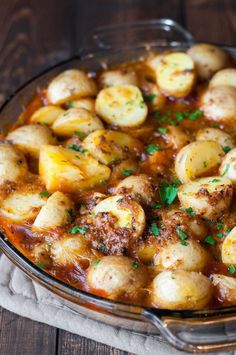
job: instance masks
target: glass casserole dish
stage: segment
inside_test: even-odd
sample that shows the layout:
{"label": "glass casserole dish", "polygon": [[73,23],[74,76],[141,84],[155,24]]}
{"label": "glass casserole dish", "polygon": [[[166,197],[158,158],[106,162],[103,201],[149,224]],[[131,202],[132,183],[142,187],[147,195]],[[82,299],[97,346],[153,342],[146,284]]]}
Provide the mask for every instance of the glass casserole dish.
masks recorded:
{"label": "glass casserole dish", "polygon": [[[236,307],[223,308],[215,310],[193,311],[174,311],[143,308],[106,300],[100,297],[89,294],[66,285],[39,269],[28,260],[8,241],[1,235],[0,246],[3,252],[18,266],[32,278],[63,298],[69,307],[87,315],[105,322],[141,332],[161,333],[172,345],[182,350],[193,352],[206,352],[224,349],[234,349],[236,345],[236,322],[234,318],[236,311]],[[163,19],[163,20],[144,22],[111,27],[109,29],[101,28],[87,41],[80,57],[73,58],[52,68],[27,84],[16,93],[6,102],[1,111],[1,122],[3,131],[20,114],[22,104],[28,102],[35,90],[44,85],[53,77],[60,72],[69,68],[78,68],[88,70],[96,70],[107,65],[111,66],[123,61],[130,60],[141,56],[152,50],[156,51],[170,48],[183,50],[189,47],[194,41],[191,35],[171,20]],[[224,47],[225,50],[236,56],[235,48]],[[150,321],[154,326],[149,326],[146,321]],[[94,50],[94,41],[98,48]]]}

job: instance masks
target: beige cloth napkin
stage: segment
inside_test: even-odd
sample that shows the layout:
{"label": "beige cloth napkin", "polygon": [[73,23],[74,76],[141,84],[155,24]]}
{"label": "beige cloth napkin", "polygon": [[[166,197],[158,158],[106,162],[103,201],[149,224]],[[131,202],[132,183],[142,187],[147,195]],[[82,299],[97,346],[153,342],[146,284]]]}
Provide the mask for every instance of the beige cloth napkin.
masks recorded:
{"label": "beige cloth napkin", "polygon": [[[156,336],[150,335],[146,336],[117,327],[114,327],[91,319],[72,310],[63,303],[60,298],[36,283],[29,278],[20,270],[16,267],[3,255],[0,258],[0,306],[10,311],[31,319],[37,321],[51,325],[111,346],[139,355],[176,355],[185,354],[174,349]],[[236,352],[222,352],[221,355],[236,355]]]}

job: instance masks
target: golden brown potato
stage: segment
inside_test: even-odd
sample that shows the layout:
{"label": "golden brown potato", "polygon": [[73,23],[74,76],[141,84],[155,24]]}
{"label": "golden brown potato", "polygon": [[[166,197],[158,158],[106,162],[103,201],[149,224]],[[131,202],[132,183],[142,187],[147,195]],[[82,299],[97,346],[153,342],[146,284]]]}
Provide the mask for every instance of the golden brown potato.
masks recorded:
{"label": "golden brown potato", "polygon": [[85,109],[93,113],[95,113],[95,100],[90,98],[82,98],[67,102],[67,107],[70,108],[80,108]]}
{"label": "golden brown potato", "polygon": [[134,260],[127,257],[121,256],[105,256],[98,260],[88,269],[87,278],[88,283],[91,289],[95,290],[95,289],[104,291],[109,299],[116,299],[120,296],[126,293],[130,294],[134,294],[140,289],[145,286],[146,280],[146,274],[144,271],[144,267],[138,266],[140,267],[135,268]]}
{"label": "golden brown potato", "polygon": [[139,175],[131,176],[127,177],[120,182],[115,189],[115,193],[118,194],[125,195],[129,195],[140,203],[143,204],[151,204],[153,201],[155,197],[155,191],[154,186],[149,176],[145,174],[141,174]]}
{"label": "golden brown potato", "polygon": [[234,227],[226,237],[223,242],[222,247],[221,254],[223,263],[228,265],[232,264],[236,266],[236,227]]}
{"label": "golden brown potato", "polygon": [[191,58],[186,54],[182,52],[177,52],[168,54],[161,60],[156,69],[156,77],[158,86],[167,94],[176,98],[183,97],[187,96],[191,91],[195,81],[195,71],[194,64]]}
{"label": "golden brown potato", "polygon": [[46,125],[51,126],[56,119],[57,119],[59,115],[63,113],[64,111],[63,109],[57,106],[48,105],[50,106],[45,106],[41,107],[33,113],[33,114],[30,118],[30,123],[35,124],[37,123]]}
{"label": "golden brown potato", "polygon": [[234,141],[232,136],[220,129],[216,128],[207,127],[207,128],[202,129],[197,132],[196,139],[198,141],[214,141],[218,143],[222,146],[222,148],[228,147],[232,149],[234,146]]}
{"label": "golden brown potato", "polygon": [[1,143],[0,146],[0,184],[1,184],[7,181],[15,182],[21,180],[25,178],[28,172],[27,162],[26,161],[24,156],[23,155],[17,148],[10,144],[5,143]]}
{"label": "golden brown potato", "polygon": [[222,159],[225,154],[223,150],[219,144],[213,141],[197,141],[187,145],[179,151],[176,157],[175,164],[175,171],[178,177],[183,183],[193,180],[198,177],[200,177],[209,173],[220,165]]}
{"label": "golden brown potato", "polygon": [[47,96],[50,103],[55,104],[61,104],[67,101],[82,97],[93,96],[97,94],[97,88],[95,82],[90,78],[88,76],[85,72],[75,69],[71,69],[63,72],[54,78],[49,85],[47,91]]}
{"label": "golden brown potato", "polygon": [[164,95],[156,84],[148,82],[146,82],[140,86],[143,93],[146,104],[147,104],[150,111],[154,111],[162,109],[164,105],[166,102],[166,96]]}
{"label": "golden brown potato", "polygon": [[225,158],[224,158],[220,167],[220,173],[221,175],[230,179],[235,186],[236,184],[236,162],[235,164],[236,158],[236,148],[234,148],[226,154]]}
{"label": "golden brown potato", "polygon": [[122,161],[114,167],[112,172],[110,180],[112,181],[116,181],[122,179],[126,176],[128,176],[137,173],[139,169],[138,164],[135,160],[131,159],[127,159]]}
{"label": "golden brown potato", "polygon": [[226,67],[228,65],[229,61],[227,54],[224,51],[217,47],[209,44],[196,44],[191,47],[187,52],[187,53],[193,60],[196,66],[197,72],[199,79],[204,80],[209,80],[212,76],[215,73],[219,70]]}
{"label": "golden brown potato", "polygon": [[212,277],[212,281],[219,295],[221,300],[225,302],[235,304],[236,300],[236,278],[223,275],[219,274],[213,274]]}
{"label": "golden brown potato", "polygon": [[120,85],[118,86],[114,86],[101,90],[98,95],[96,100],[95,107],[97,113],[102,119],[108,123],[123,127],[133,127],[141,125],[145,121],[147,114],[147,107],[143,99],[142,94],[138,87],[131,85]]}
{"label": "golden brown potato", "polygon": [[130,85],[138,86],[138,81],[136,73],[133,71],[128,70],[124,68],[124,69],[111,70],[103,72],[99,78],[99,82],[102,88],[106,88],[111,86]]}
{"label": "golden brown potato", "polygon": [[213,76],[209,84],[210,87],[223,86],[228,86],[236,88],[236,69],[234,68],[228,68],[219,71]]}
{"label": "golden brown potato", "polygon": [[19,148],[23,153],[28,155],[33,158],[38,158],[41,146],[50,144],[51,145],[57,145],[57,140],[53,135],[51,129],[45,126],[39,125],[27,125],[20,127],[11,132],[7,135],[6,139],[11,142]]}
{"label": "golden brown potato", "polygon": [[208,89],[204,94],[201,99],[201,109],[204,113],[207,118],[215,121],[224,122],[228,122],[236,117],[236,89],[232,87],[228,86],[217,86]]}
{"label": "golden brown potato", "polygon": [[213,289],[210,280],[205,276],[200,273],[181,270],[174,271],[164,271],[157,275],[153,281],[151,298],[156,307],[167,309],[199,309],[203,308],[207,306],[212,297]]}
{"label": "golden brown potato", "polygon": [[103,125],[99,118],[93,113],[85,109],[81,108],[72,108],[63,112],[55,121],[52,126],[52,128],[56,135],[63,137],[70,137],[76,132],[80,132],[86,135],[94,131],[98,130],[103,129]]}
{"label": "golden brown potato", "polygon": [[178,150],[187,145],[190,141],[189,137],[180,127],[172,126],[168,126],[167,129],[167,133],[166,131],[165,137],[167,141],[171,146],[173,149]]}

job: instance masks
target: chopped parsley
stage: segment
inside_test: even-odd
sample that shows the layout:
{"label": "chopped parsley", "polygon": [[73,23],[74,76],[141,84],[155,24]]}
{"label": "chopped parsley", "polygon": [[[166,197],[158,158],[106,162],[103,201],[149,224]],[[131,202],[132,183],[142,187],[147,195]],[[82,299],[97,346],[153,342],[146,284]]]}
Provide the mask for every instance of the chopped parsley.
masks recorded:
{"label": "chopped parsley", "polygon": [[227,163],[224,171],[222,175],[222,176],[226,175],[229,170],[230,166],[230,163]]}
{"label": "chopped parsley", "polygon": [[127,177],[131,175],[132,175],[132,170],[128,169],[124,169],[122,173],[124,174],[122,175]]}
{"label": "chopped parsley", "polygon": [[225,225],[221,222],[217,222],[216,224],[216,228],[219,230],[223,228],[222,227]]}
{"label": "chopped parsley", "polygon": [[197,214],[196,213],[192,208],[193,207],[190,207],[186,208],[181,208],[182,211],[187,212],[189,216],[193,217]]}
{"label": "chopped parsley", "polygon": [[161,205],[155,202],[155,204],[154,202],[151,206],[152,209],[158,209],[162,207]]}
{"label": "chopped parsley", "polygon": [[69,101],[67,104],[67,108],[70,109],[74,107],[74,101]]}
{"label": "chopped parsley", "polygon": [[39,193],[40,197],[48,197],[49,196],[49,192],[47,191],[43,191]]}
{"label": "chopped parsley", "polygon": [[203,112],[201,110],[197,109],[193,111],[192,111],[188,114],[188,118],[191,120],[196,120],[201,117],[203,116]]}
{"label": "chopped parsley", "polygon": [[205,243],[213,246],[216,244],[216,241],[213,237],[209,235],[210,236],[207,236],[204,240]]}
{"label": "chopped parsley", "polygon": [[43,263],[39,263],[38,265],[37,263],[37,267],[41,268],[42,269],[43,269],[47,266]]}
{"label": "chopped parsley", "polygon": [[77,225],[75,225],[71,230],[71,234],[77,234],[79,232],[83,235],[87,234],[86,233],[87,229],[86,227],[81,227]]}
{"label": "chopped parsley", "polygon": [[148,154],[152,154],[153,152],[161,150],[161,147],[158,145],[153,145],[151,144],[146,147],[146,151]]}
{"label": "chopped parsley", "polygon": [[132,267],[135,269],[139,268],[138,267],[138,261],[136,260],[135,259],[132,263]]}
{"label": "chopped parsley", "polygon": [[176,229],[178,235],[182,241],[184,241],[188,239],[187,235],[186,234],[182,229],[177,226]]}
{"label": "chopped parsley", "polygon": [[173,203],[177,195],[178,189],[178,188],[171,185],[166,185],[168,186],[160,186],[159,192],[162,203],[167,204],[169,205]]}
{"label": "chopped parsley", "polygon": [[225,153],[228,153],[232,148],[228,146],[224,146],[223,149]]}
{"label": "chopped parsley", "polygon": [[75,130],[74,135],[80,138],[84,138],[85,137],[85,133],[84,132],[76,131]]}
{"label": "chopped parsley", "polygon": [[172,185],[177,185],[177,186],[181,185],[181,181],[179,180],[173,180],[172,183]]}
{"label": "chopped parsley", "polygon": [[236,270],[234,265],[232,264],[230,264],[228,268],[228,270],[230,274],[234,274]]}
{"label": "chopped parsley", "polygon": [[224,237],[224,233],[218,233],[217,232],[216,237],[221,239],[222,238]]}
{"label": "chopped parsley", "polygon": [[167,128],[160,127],[159,129],[158,127],[158,131],[162,134],[165,135],[167,132]]}
{"label": "chopped parsley", "polygon": [[213,183],[216,183],[222,181],[220,179],[215,178],[209,182]]}
{"label": "chopped parsley", "polygon": [[153,93],[149,94],[151,95],[144,96],[144,99],[146,103],[150,103],[154,101],[157,96],[157,94]]}
{"label": "chopped parsley", "polygon": [[153,261],[151,262],[150,263],[149,261],[148,266],[154,266],[155,265]]}
{"label": "chopped parsley", "polygon": [[174,126],[178,126],[179,124],[179,123],[173,120],[172,120],[168,123],[170,123],[170,125]]}
{"label": "chopped parsley", "polygon": [[152,233],[156,236],[160,235],[159,234],[159,229],[156,224],[157,223],[152,223],[151,226]]}
{"label": "chopped parsley", "polygon": [[100,249],[103,253],[104,252],[106,251],[106,247],[103,243],[100,247]]}
{"label": "chopped parsley", "polygon": [[180,244],[184,246],[188,246],[190,244],[186,241],[181,241]]}
{"label": "chopped parsley", "polygon": [[70,145],[69,144],[68,148],[79,152],[83,154],[88,151],[86,150],[88,149],[85,149],[78,145],[74,144]]}
{"label": "chopped parsley", "polygon": [[92,262],[92,266],[96,266],[95,267],[99,264],[101,260],[99,259],[96,260]]}

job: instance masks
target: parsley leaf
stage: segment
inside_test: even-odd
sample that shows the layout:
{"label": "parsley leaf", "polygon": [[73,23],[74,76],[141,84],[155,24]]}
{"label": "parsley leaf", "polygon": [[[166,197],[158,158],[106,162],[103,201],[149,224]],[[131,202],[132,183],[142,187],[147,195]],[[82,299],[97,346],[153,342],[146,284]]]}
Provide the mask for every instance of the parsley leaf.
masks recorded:
{"label": "parsley leaf", "polygon": [[153,93],[149,94],[151,95],[144,96],[144,99],[146,103],[150,103],[154,101],[154,100],[157,96],[157,94]]}
{"label": "parsley leaf", "polygon": [[158,131],[162,134],[165,135],[167,132],[167,128],[160,127],[159,129],[158,127]]}
{"label": "parsley leaf", "polygon": [[173,203],[177,195],[178,189],[177,187],[173,187],[172,185],[168,185],[166,186],[161,186],[159,190],[159,192],[162,203],[167,204],[169,205]]}
{"label": "parsley leaf", "polygon": [[161,147],[158,145],[153,145],[151,144],[146,147],[146,151],[148,154],[152,154],[153,152],[161,150]]}
{"label": "parsley leaf", "polygon": [[49,192],[47,191],[43,191],[39,193],[40,197],[48,197],[49,196]]}
{"label": "parsley leaf", "polygon": [[71,144],[73,145],[69,145],[68,148],[73,150],[78,151],[83,154],[83,153],[87,152],[87,149],[82,148],[82,147],[75,144]]}
{"label": "parsley leaf", "polygon": [[224,146],[223,149],[225,153],[228,153],[232,148],[228,146]]}
{"label": "parsley leaf", "polygon": [[106,251],[106,247],[103,243],[100,247],[100,249],[103,253],[104,252]]}
{"label": "parsley leaf", "polygon": [[207,236],[204,240],[205,243],[213,246],[216,244],[216,241],[213,237],[209,235],[210,236]]}
{"label": "parsley leaf", "polygon": [[197,109],[189,113],[188,118],[191,120],[196,120],[202,116],[203,114],[203,112],[201,110]]}
{"label": "parsley leaf", "polygon": [[139,268],[138,267],[138,261],[136,260],[135,259],[132,263],[132,267],[135,269]]}
{"label": "parsley leaf", "polygon": [[228,268],[228,270],[230,274],[234,274],[236,270],[234,265],[232,264],[230,264]]}
{"label": "parsley leaf", "polygon": [[193,217],[197,214],[196,213],[192,208],[193,207],[190,207],[186,208],[181,208],[181,210],[188,213],[188,215]]}
{"label": "parsley leaf", "polygon": [[99,264],[101,260],[99,259],[96,260],[92,262],[92,266],[96,266],[95,267]]}
{"label": "parsley leaf", "polygon": [[161,205],[155,202],[155,204],[154,202],[151,206],[152,209],[158,209],[162,207]]}
{"label": "parsley leaf", "polygon": [[222,227],[225,225],[221,222],[217,222],[216,224],[216,228],[219,230],[223,228]]}
{"label": "parsley leaf", "polygon": [[71,230],[71,234],[77,234],[79,232],[83,235],[87,234],[86,233],[87,228],[85,227],[81,227],[77,225],[75,225]]}
{"label": "parsley leaf", "polygon": [[157,223],[152,223],[151,226],[152,233],[156,236],[160,235],[159,234],[159,229],[156,224]]}
{"label": "parsley leaf", "polygon": [[85,137],[85,133],[84,132],[76,131],[75,130],[74,135],[78,137],[83,138]]}
{"label": "parsley leaf", "polygon": [[222,176],[226,175],[229,170],[230,166],[230,163],[227,163],[224,171],[222,175]]}
{"label": "parsley leaf", "polygon": [[182,229],[177,226],[176,229],[178,235],[182,241],[184,241],[188,238],[186,234]]}
{"label": "parsley leaf", "polygon": [[42,269],[43,269],[47,266],[43,263],[39,263],[38,265],[37,263],[37,267],[41,268]]}
{"label": "parsley leaf", "polygon": [[128,169],[124,169],[122,173],[124,174],[122,175],[127,177],[131,175],[132,175],[132,170]]}
{"label": "parsley leaf", "polygon": [[67,104],[67,108],[70,109],[74,107],[74,101],[69,101]]}

